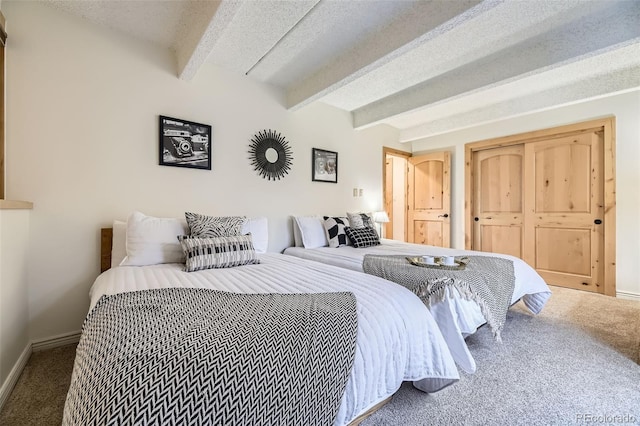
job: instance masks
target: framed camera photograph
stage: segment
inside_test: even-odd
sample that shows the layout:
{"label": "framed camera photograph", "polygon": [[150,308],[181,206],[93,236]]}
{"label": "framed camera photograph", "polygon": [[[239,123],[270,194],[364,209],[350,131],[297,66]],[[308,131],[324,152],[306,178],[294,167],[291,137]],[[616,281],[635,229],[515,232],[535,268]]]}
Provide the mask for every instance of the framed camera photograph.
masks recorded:
{"label": "framed camera photograph", "polygon": [[338,153],[321,149],[312,148],[312,181],[335,183],[338,181]]}
{"label": "framed camera photograph", "polygon": [[181,167],[211,170],[211,143],[212,129],[210,125],[203,124],[164,116],[159,116],[159,165]]}

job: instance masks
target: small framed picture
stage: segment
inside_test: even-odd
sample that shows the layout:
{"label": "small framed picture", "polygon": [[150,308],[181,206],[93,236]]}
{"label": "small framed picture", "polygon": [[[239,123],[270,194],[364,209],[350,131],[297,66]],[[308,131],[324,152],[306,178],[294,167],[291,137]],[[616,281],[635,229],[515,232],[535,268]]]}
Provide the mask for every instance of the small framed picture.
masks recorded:
{"label": "small framed picture", "polygon": [[338,179],[338,153],[321,149],[312,148],[312,181],[337,183]]}
{"label": "small framed picture", "polygon": [[210,125],[202,124],[175,118],[164,116],[159,116],[159,165],[191,168],[211,170],[211,137],[212,129]]}

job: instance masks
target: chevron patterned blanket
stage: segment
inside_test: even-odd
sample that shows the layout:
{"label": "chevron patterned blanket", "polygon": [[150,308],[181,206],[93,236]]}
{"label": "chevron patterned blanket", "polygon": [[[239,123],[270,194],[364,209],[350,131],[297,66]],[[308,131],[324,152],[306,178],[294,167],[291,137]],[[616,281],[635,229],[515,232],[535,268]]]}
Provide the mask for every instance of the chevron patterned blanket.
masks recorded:
{"label": "chevron patterned blanket", "polygon": [[470,259],[465,269],[461,270],[426,268],[412,265],[404,255],[374,255],[368,254],[364,256],[363,265],[364,272],[384,278],[406,287],[418,296],[429,308],[434,304],[442,301],[447,297],[454,297],[451,291],[454,287],[462,299],[471,300],[477,303],[496,340],[501,341],[500,335],[506,321],[506,317],[515,286],[515,279],[513,262],[502,258],[490,256],[464,256]]}
{"label": "chevron patterned blanket", "polygon": [[354,360],[357,325],[356,302],[353,293],[285,294],[237,294],[204,289],[169,288],[131,292],[102,297],[85,320],[64,411],[63,425],[113,424],[131,425],[330,425],[334,422]]}

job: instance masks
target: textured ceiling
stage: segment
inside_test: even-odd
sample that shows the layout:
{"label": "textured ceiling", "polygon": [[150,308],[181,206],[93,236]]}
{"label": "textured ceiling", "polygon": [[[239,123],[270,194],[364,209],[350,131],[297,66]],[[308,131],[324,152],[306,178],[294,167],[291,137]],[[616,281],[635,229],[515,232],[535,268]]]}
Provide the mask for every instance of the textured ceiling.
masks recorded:
{"label": "textured ceiling", "polygon": [[355,128],[384,123],[401,129],[401,141],[408,141],[606,95],[640,88],[640,1],[632,0],[416,0],[308,0],[286,1],[265,0],[241,1],[232,0],[210,1],[41,0],[53,6],[91,21],[174,50],[178,65],[177,78],[191,80],[205,61],[281,88],[288,108],[295,109],[318,100],[352,112]]}

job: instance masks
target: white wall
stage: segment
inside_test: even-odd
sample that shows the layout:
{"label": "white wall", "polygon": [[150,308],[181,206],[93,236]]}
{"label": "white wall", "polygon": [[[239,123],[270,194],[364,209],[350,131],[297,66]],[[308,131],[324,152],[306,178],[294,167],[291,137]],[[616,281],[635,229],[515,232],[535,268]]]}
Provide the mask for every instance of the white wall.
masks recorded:
{"label": "white wall", "polygon": [[[29,242],[29,210],[0,210],[0,387],[4,384],[14,366],[29,343],[28,321],[27,265],[29,261],[27,250]],[[0,395],[5,395],[5,387]]]}
{"label": "white wall", "polygon": [[[354,132],[349,114],[319,103],[293,113],[283,108],[281,96],[275,89],[210,66],[203,67],[192,82],[177,80],[173,55],[168,51],[95,26],[38,3],[5,1],[2,8],[10,28],[10,42],[7,48],[7,197],[33,201],[29,276],[29,311],[32,340],[79,330],[88,308],[88,291],[99,269],[99,227],[109,225],[113,219],[124,219],[133,209],[157,216],[182,216],[186,210],[210,214],[266,215],[270,222],[270,251],[279,251],[292,242],[289,220],[291,214],[343,214],[347,210],[376,210],[381,208],[382,145],[399,148],[397,131],[387,126]],[[213,125],[212,171],[158,166],[158,118],[160,114]],[[248,151],[251,135],[262,129],[276,129],[288,139],[293,151],[293,169],[282,181],[262,180],[249,166]],[[333,150],[339,153],[339,184],[311,182],[311,147]],[[364,197],[353,198],[352,188],[364,188]]]}
{"label": "white wall", "polygon": [[452,247],[464,248],[464,147],[466,143],[487,139],[611,116],[616,116],[616,259],[617,291],[625,295],[640,297],[640,277],[637,266],[640,262],[640,91],[634,91],[520,117],[419,140],[412,143],[413,152],[419,152],[445,149],[452,151],[452,212]]}

